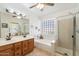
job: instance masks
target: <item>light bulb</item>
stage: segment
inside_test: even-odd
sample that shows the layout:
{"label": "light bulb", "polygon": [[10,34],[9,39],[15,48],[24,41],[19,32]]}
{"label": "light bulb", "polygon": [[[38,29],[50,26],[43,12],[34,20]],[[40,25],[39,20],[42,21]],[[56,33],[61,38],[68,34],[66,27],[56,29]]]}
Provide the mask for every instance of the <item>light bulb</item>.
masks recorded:
{"label": "light bulb", "polygon": [[23,12],[22,14],[23,18],[25,15]]}
{"label": "light bulb", "polygon": [[16,17],[19,19],[21,19],[21,17],[19,16]]}
{"label": "light bulb", "polygon": [[53,40],[52,39],[52,43],[55,43],[57,41]]}
{"label": "light bulb", "polygon": [[39,3],[36,7],[40,9],[44,8],[44,5]]}
{"label": "light bulb", "polygon": [[20,12],[17,11],[16,14],[19,15],[20,15]]}
{"label": "light bulb", "polygon": [[14,12],[14,10],[10,8],[8,8],[9,12],[12,13]]}

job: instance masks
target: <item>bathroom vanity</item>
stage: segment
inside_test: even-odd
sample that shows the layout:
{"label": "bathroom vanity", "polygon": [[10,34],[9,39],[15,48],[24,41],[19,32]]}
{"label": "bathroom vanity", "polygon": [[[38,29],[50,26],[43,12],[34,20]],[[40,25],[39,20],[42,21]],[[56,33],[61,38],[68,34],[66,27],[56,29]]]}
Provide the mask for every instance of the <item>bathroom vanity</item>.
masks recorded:
{"label": "bathroom vanity", "polygon": [[18,36],[13,38],[12,39],[7,41],[5,40],[0,41],[0,56],[21,56],[25,55],[29,53],[33,50],[34,46],[34,38],[30,37],[23,38],[23,37]]}
{"label": "bathroom vanity", "polygon": [[34,38],[30,36],[28,36],[29,32],[29,19],[26,19],[26,17],[21,18],[23,19],[18,19],[17,17],[13,17],[13,14],[12,14],[5,12],[0,12],[0,56],[20,56],[25,55],[33,50],[34,46]]}

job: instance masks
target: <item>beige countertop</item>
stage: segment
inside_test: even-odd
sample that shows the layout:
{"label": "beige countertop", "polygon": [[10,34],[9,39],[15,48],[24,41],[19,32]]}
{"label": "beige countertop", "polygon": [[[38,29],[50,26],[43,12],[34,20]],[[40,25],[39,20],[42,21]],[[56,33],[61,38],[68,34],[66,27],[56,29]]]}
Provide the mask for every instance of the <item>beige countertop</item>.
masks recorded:
{"label": "beige countertop", "polygon": [[29,39],[33,38],[33,36],[29,36],[25,37],[21,36],[14,36],[16,37],[12,37],[11,40],[7,40],[4,38],[0,38],[0,46],[1,46],[14,43],[25,40],[29,40]]}

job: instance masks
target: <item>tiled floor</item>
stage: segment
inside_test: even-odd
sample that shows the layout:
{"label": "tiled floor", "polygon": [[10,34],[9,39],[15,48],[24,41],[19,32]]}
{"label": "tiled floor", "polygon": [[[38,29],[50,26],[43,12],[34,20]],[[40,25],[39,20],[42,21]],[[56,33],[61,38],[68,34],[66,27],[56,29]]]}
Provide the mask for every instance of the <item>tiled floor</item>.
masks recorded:
{"label": "tiled floor", "polygon": [[48,52],[38,48],[34,48],[34,50],[30,53],[26,56],[50,56],[52,55]]}
{"label": "tiled floor", "polygon": [[[48,52],[38,48],[34,48],[34,50],[30,53],[25,56],[53,56],[55,55],[50,55],[52,54]],[[56,56],[63,56],[61,55],[57,53],[56,52]]]}

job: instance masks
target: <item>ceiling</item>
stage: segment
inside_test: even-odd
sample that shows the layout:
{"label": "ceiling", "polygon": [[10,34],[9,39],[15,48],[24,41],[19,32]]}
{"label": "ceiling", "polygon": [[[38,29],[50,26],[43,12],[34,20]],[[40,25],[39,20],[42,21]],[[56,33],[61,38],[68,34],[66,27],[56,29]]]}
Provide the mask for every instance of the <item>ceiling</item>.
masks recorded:
{"label": "ceiling", "polygon": [[36,3],[0,3],[0,11],[3,11],[4,12],[6,8],[11,8],[15,10],[19,11],[26,14],[27,15],[31,14],[37,16],[37,17],[50,14],[52,13],[53,15],[53,13],[62,11],[73,8],[77,7],[78,4],[76,3],[55,3],[55,5],[51,7],[52,6],[48,6],[44,8],[44,11],[39,11],[41,10],[35,7],[31,9],[28,8],[34,4]]}

